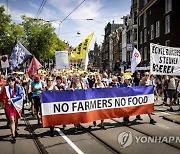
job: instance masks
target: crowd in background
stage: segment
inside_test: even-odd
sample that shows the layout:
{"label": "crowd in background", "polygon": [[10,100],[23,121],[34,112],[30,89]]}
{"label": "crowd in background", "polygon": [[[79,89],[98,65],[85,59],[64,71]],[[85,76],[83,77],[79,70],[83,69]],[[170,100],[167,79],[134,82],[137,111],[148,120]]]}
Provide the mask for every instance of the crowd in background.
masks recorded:
{"label": "crowd in background", "polygon": [[[162,105],[169,106],[169,111],[174,111],[173,105],[179,105],[179,112],[180,110],[180,104],[179,100],[180,92],[180,78],[173,76],[155,76],[146,72],[135,72],[134,76],[125,76],[123,72],[120,74],[112,74],[105,71],[101,73],[95,72],[84,72],[79,73],[78,71],[64,72],[60,72],[52,70],[53,71],[48,71],[44,74],[35,74],[29,77],[27,74],[19,75],[17,73],[13,73],[8,76],[6,81],[4,75],[0,74],[0,89],[2,93],[4,85],[8,85],[13,88],[17,85],[21,88],[23,96],[23,109],[22,114],[24,114],[24,109],[25,107],[32,111],[30,112],[34,118],[37,118],[37,124],[41,126],[41,107],[40,96],[42,91],[55,90],[71,90],[80,89],[95,88],[118,87],[143,86],[146,85],[153,85],[154,87],[155,100],[162,101]],[[12,114],[12,112],[18,112],[16,111],[8,110],[5,106],[5,111],[7,118],[7,126],[10,126],[14,142],[15,141],[15,137],[17,133],[17,126],[18,118],[16,117],[12,119],[11,117],[17,113]],[[157,122],[151,117],[153,115],[149,114],[148,115],[150,119],[150,123],[153,124]],[[101,120],[99,126],[103,129],[105,129],[104,120]],[[129,123],[129,117],[124,117],[123,120],[125,123]],[[16,97],[22,94],[17,94],[17,92],[12,92],[12,97]],[[51,136],[53,134],[54,125],[50,128]],[[75,132],[77,132],[79,125],[75,123]],[[141,116],[137,114],[136,119],[138,120],[142,120]],[[92,125],[97,126],[96,121],[94,121]],[[63,129],[67,126],[63,125]]]}

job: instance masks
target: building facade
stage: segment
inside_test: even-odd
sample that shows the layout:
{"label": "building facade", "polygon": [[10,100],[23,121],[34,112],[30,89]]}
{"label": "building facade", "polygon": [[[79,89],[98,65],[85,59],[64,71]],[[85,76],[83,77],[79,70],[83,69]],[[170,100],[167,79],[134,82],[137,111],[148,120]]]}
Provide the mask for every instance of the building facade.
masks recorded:
{"label": "building facade", "polygon": [[179,14],[180,6],[180,1],[176,0],[139,0],[138,3],[139,10],[138,15],[138,48],[142,56],[142,65],[147,66],[149,65],[150,59],[150,43],[154,43],[167,46],[176,47],[180,47],[180,27],[180,22],[178,14]]}
{"label": "building facade", "polygon": [[102,66],[103,70],[107,69],[108,70],[113,71],[113,66],[114,68],[113,63],[114,65],[113,58],[113,38],[112,33],[116,31],[115,30],[122,26],[122,24],[115,24],[114,21],[111,24],[110,22],[106,25],[105,29],[105,33],[103,45],[102,52]]}

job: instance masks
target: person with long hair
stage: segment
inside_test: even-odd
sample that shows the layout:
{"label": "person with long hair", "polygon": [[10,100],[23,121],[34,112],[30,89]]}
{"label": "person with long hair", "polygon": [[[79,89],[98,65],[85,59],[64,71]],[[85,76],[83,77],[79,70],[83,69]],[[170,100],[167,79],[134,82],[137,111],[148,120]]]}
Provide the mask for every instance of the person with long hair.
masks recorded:
{"label": "person with long hair", "polygon": [[12,138],[11,142],[14,143],[16,142],[17,131],[18,119],[20,116],[20,114],[19,114],[14,106],[16,102],[21,100],[23,97],[23,92],[20,86],[15,82],[15,78],[10,76],[7,80],[7,86],[4,87],[1,94],[1,101],[5,102],[5,108],[8,118],[10,121],[10,128],[12,136]]}

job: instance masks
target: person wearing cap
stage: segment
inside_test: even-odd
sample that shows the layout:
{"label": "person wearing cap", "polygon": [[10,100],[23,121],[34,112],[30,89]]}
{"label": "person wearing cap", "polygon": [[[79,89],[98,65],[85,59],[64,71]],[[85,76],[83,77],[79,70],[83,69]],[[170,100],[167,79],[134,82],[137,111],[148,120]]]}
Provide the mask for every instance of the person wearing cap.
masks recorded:
{"label": "person wearing cap", "polygon": [[31,90],[33,93],[33,97],[34,105],[36,112],[37,119],[38,121],[38,125],[40,125],[41,115],[41,109],[40,96],[41,92],[44,90],[44,84],[40,79],[40,77],[37,73],[34,77],[34,80],[31,84]]}

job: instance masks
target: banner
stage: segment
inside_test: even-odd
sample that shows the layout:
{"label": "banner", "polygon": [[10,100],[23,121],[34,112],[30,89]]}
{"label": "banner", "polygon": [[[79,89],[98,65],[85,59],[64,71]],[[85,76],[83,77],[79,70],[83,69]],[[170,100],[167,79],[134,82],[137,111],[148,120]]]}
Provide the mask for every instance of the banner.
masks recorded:
{"label": "banner", "polygon": [[180,74],[180,48],[176,48],[164,46],[159,45],[151,43],[150,46],[150,70],[151,74],[160,75],[174,75],[179,76]]}
{"label": "banner", "polygon": [[8,56],[6,55],[4,55],[0,57],[1,61],[1,64],[2,68],[8,68],[9,66]]}
{"label": "banner", "polygon": [[69,67],[68,52],[69,51],[56,51],[55,55],[56,61],[56,69],[60,69],[60,70],[64,69],[68,69]]}
{"label": "banner", "polygon": [[133,86],[135,87],[121,88],[102,88],[82,90],[78,90],[72,91],[73,90],[57,91],[45,91],[41,93],[41,102],[43,127],[48,127],[53,125],[68,124],[88,123],[97,120],[108,119],[135,115],[144,114],[150,113],[154,111],[154,90],[153,86]]}
{"label": "banner", "polygon": [[88,48],[93,36],[93,33],[89,35],[86,39],[81,42],[83,43],[81,43],[71,52],[70,59],[85,59],[88,49]]}

